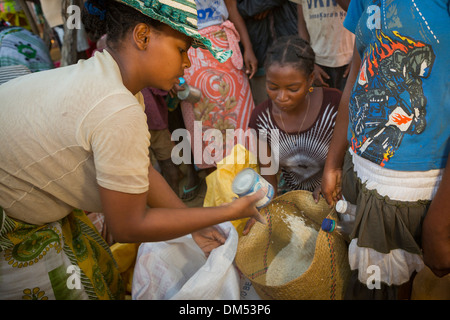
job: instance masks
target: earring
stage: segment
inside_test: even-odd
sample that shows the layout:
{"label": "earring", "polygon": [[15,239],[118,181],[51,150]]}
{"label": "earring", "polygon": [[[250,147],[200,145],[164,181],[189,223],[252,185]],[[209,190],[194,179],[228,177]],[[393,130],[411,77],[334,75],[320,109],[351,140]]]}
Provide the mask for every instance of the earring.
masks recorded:
{"label": "earring", "polygon": [[314,90],[315,89],[311,86],[309,89],[309,91],[311,94]]}

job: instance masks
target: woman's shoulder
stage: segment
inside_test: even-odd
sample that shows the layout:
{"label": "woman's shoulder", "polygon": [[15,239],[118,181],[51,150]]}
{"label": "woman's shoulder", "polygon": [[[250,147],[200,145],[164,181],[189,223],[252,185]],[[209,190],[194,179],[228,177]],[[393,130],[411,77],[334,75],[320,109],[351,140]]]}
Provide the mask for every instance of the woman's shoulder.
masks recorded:
{"label": "woman's shoulder", "polygon": [[335,88],[323,87],[323,105],[327,105],[331,104],[334,106],[338,107],[340,100],[342,96],[342,91],[339,91],[341,90]]}
{"label": "woman's shoulder", "polygon": [[255,117],[263,113],[270,112],[272,104],[270,99],[267,99],[267,100],[261,103],[254,108],[252,112],[252,116]]}
{"label": "woman's shoulder", "polygon": [[262,102],[255,107],[254,111],[259,112],[267,110],[272,107],[271,99],[268,98],[268,99]]}
{"label": "woman's shoulder", "polygon": [[322,92],[322,103],[320,111],[317,116],[316,123],[320,120],[325,118],[328,119],[334,119],[337,113],[342,93],[341,91],[335,88],[321,87],[323,91]]}
{"label": "woman's shoulder", "polygon": [[251,114],[249,126],[251,127],[255,127],[256,125],[257,119],[261,117],[264,114],[268,114],[270,117],[271,101],[272,100],[268,99],[267,100],[261,103],[254,108]]}
{"label": "woman's shoulder", "polygon": [[336,96],[341,97],[342,95],[342,91],[336,88],[325,87],[321,87],[323,88],[323,92],[324,96]]}

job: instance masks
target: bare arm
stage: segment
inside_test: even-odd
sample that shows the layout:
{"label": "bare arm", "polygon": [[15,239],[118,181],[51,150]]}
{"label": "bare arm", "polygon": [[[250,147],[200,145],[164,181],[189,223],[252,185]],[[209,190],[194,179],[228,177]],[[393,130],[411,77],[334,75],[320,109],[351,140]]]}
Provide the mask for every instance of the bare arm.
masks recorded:
{"label": "bare arm", "polygon": [[450,161],[447,161],[446,168],[438,190],[433,200],[432,201],[423,223],[422,244],[424,255],[424,262],[436,275],[441,277],[450,273],[450,196]]}
{"label": "bare arm", "polygon": [[[106,221],[116,241],[123,242],[140,242],[161,241],[176,238],[226,221],[259,215],[254,205],[264,193],[257,193],[251,196],[238,199],[230,204],[221,207],[203,208],[186,208],[184,204],[175,194],[158,172],[151,167],[149,173],[150,186],[148,193],[132,194],[114,191],[101,187],[99,189]],[[147,203],[152,207],[148,208]]]}
{"label": "bare arm", "polygon": [[150,164],[148,173],[149,181],[149,189],[147,193],[147,205],[152,208],[187,208],[186,204],[175,194],[173,190],[166,182],[166,181],[162,175]]}
{"label": "bare arm", "polygon": [[237,6],[237,0],[225,0],[226,7],[229,13],[229,19],[235,26],[240,36],[240,42],[242,43],[244,50],[244,62],[246,69],[246,74],[248,74],[250,79],[253,77],[257,70],[258,62],[253,50],[252,42],[251,42],[245,22],[239,12]]}
{"label": "bare arm", "polygon": [[341,7],[344,11],[347,11],[348,9],[348,5],[349,7],[350,0],[336,0],[336,1]]}
{"label": "bare arm", "polygon": [[359,54],[355,46],[350,72],[341,99],[335,126],[324,169],[321,188],[322,193],[329,205],[334,205],[341,197],[341,188],[342,168],[345,154],[348,148],[347,135],[348,125],[349,121],[348,116],[349,111],[348,107],[353,86],[357,78],[361,61]]}
{"label": "bare arm", "polygon": [[304,19],[303,12],[303,8],[301,4],[297,4],[298,22],[298,31],[299,37],[309,42],[310,42],[310,37],[309,33],[307,29],[306,23]]}
{"label": "bare arm", "polygon": [[[310,43],[311,42],[310,37],[304,17],[303,11],[303,7],[301,4],[297,4],[298,22],[298,31],[299,37],[309,42]],[[329,87],[329,86],[324,79],[324,78],[329,79],[329,75],[319,66],[316,64],[314,64],[314,84],[318,86],[324,86]]]}

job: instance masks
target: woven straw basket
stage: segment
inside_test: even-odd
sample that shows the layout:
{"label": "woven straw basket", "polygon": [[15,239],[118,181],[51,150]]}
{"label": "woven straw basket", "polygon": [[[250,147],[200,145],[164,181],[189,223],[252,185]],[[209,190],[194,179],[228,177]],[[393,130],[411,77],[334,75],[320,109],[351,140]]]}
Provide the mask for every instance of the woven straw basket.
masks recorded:
{"label": "woven straw basket", "polygon": [[[320,228],[323,219],[327,217],[336,219],[336,213],[334,209],[330,209],[322,197],[317,205],[313,199],[311,192],[298,190],[289,192],[275,199],[266,207],[261,210],[261,214],[267,218],[267,225],[256,223],[247,236],[240,236],[235,260],[238,268],[252,283],[256,291],[262,299],[279,300],[338,300],[343,298],[347,281],[350,274],[347,252],[347,244],[339,234],[323,232]],[[292,232],[289,227],[282,219],[283,214],[293,214],[303,216],[306,226],[311,226],[319,230],[313,259],[309,268],[297,278],[281,285],[275,286],[266,285],[266,273],[270,264],[279,251],[289,243]]]}

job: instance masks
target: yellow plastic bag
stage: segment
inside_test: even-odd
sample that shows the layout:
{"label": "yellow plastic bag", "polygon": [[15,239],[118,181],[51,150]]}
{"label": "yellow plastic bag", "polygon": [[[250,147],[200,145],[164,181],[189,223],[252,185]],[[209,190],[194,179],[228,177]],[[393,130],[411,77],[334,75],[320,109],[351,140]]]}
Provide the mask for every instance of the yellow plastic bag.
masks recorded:
{"label": "yellow plastic bag", "polygon": [[[229,155],[217,163],[217,169],[206,177],[207,190],[206,193],[203,206],[205,207],[220,206],[220,205],[232,202],[237,196],[232,190],[232,183],[235,176],[243,169],[248,167],[252,168],[259,173],[259,168],[256,156],[240,144],[236,144],[233,148]],[[241,219],[239,220],[232,221],[233,226],[236,228],[239,234],[241,233],[248,219]]]}
{"label": "yellow plastic bag", "polygon": [[110,248],[112,254],[118,265],[119,273],[120,271],[125,287],[126,299],[131,299],[132,283],[134,268],[139,247],[140,243],[114,243]]}

